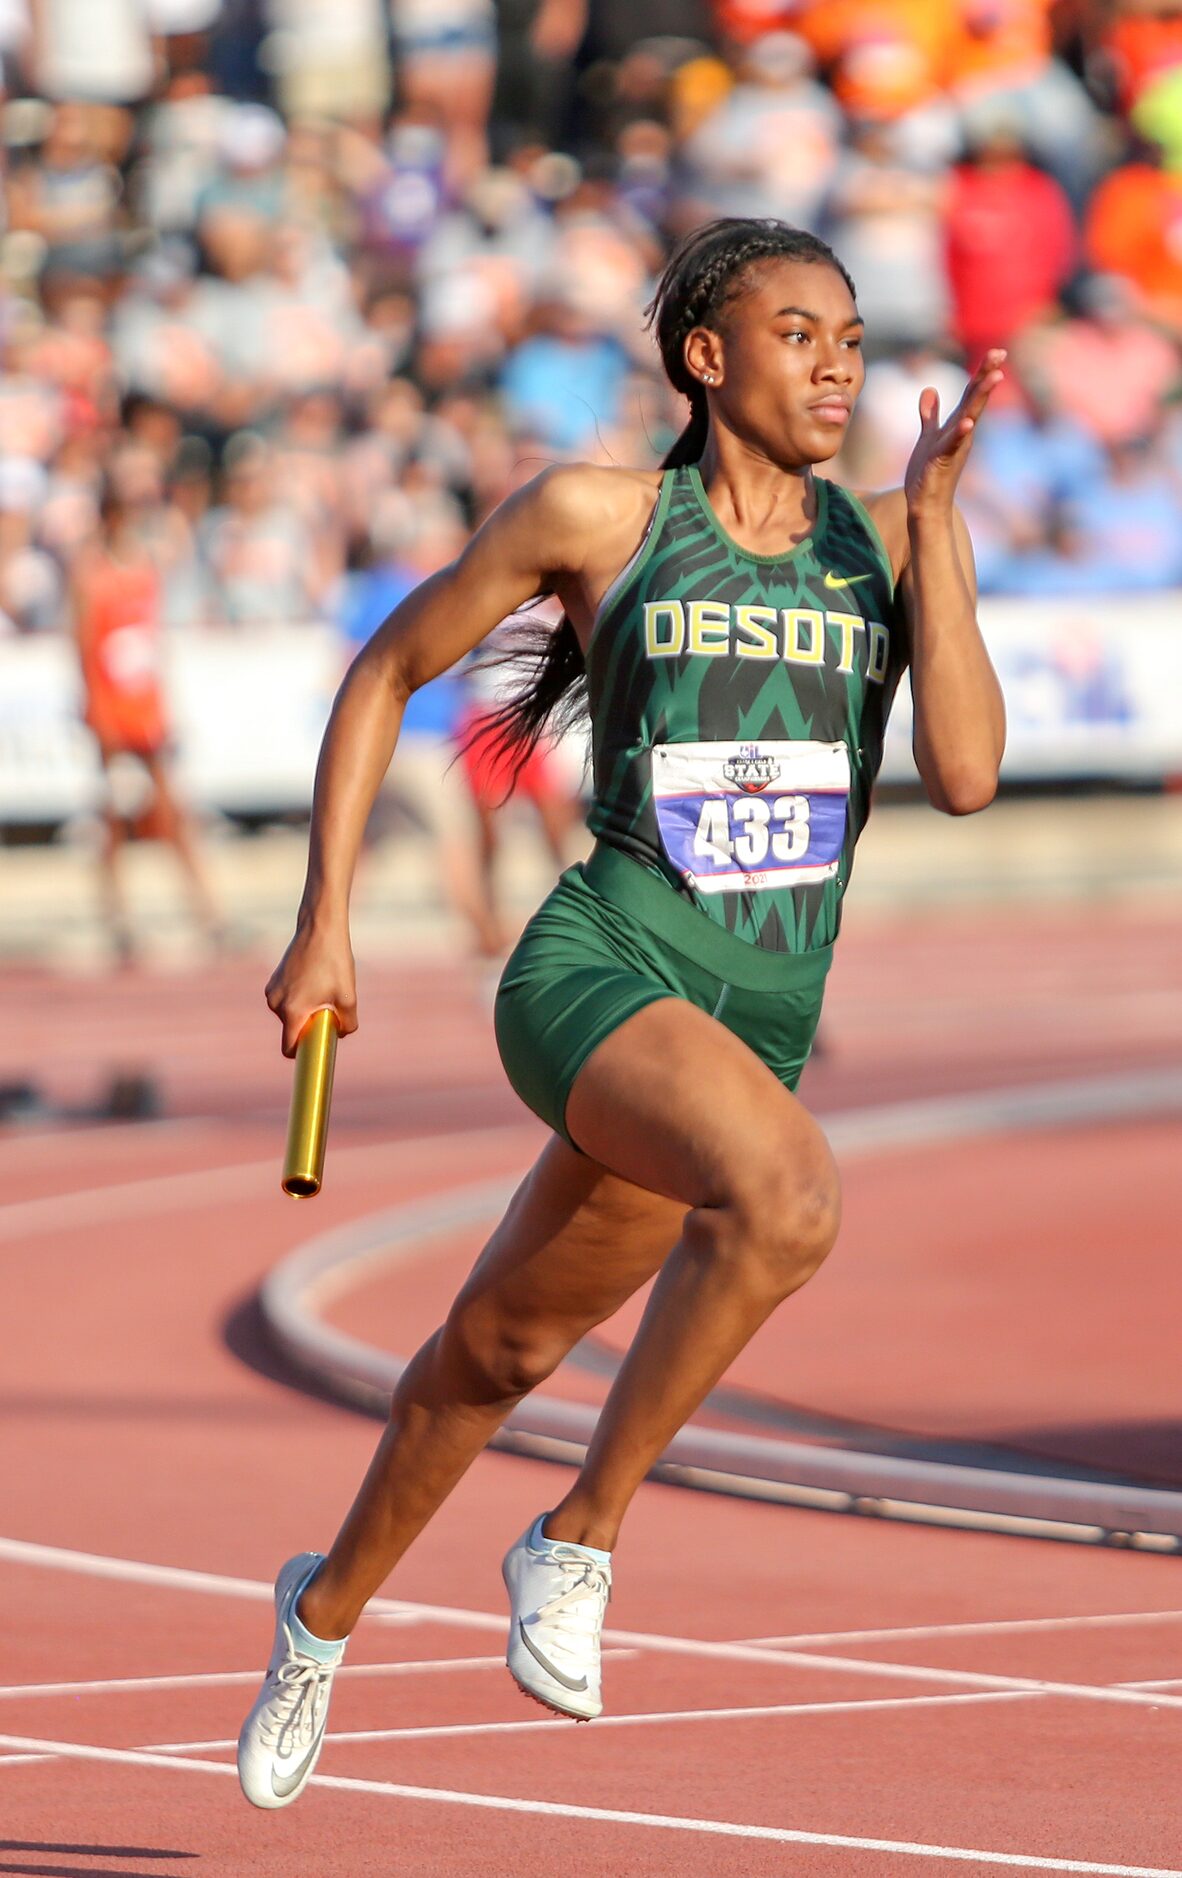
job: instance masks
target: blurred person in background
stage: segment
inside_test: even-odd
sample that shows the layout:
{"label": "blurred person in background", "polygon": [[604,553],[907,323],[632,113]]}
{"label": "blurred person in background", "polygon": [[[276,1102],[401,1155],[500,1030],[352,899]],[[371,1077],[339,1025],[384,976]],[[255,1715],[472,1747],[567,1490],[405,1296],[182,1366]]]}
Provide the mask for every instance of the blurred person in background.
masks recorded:
{"label": "blurred person in background", "polygon": [[[478,882],[481,895],[481,953],[490,958],[501,957],[508,948],[511,927],[504,913],[498,875],[504,813],[512,797],[529,805],[556,876],[571,861],[571,843],[582,812],[578,795],[569,784],[568,766],[555,749],[543,744],[532,750],[518,766],[499,743],[495,713],[505,702],[503,659],[511,652],[515,627],[511,621],[488,637],[478,656],[463,666],[464,707],[456,730],[462,765],[478,823]],[[561,612],[552,605],[533,610],[531,618],[547,618],[557,628]]]}
{"label": "blurred person in background", "polygon": [[1106,477],[1105,453],[1094,436],[1079,421],[1058,409],[1024,349],[1014,379],[1018,396],[992,413],[990,425],[980,438],[961,485],[962,506],[972,529],[982,591],[1020,592],[1031,555],[1054,554],[1066,543],[1065,519],[1071,504]]}
{"label": "blurred person in background", "polygon": [[0,430],[5,454],[43,464],[49,463],[67,435],[67,410],[60,388],[37,369],[37,348],[46,321],[39,308],[12,299],[4,306],[0,320]]}
{"label": "blurred person in background", "polygon": [[221,618],[234,625],[301,624],[319,616],[326,602],[337,567],[336,545],[327,529],[308,526],[277,482],[273,447],[257,433],[241,433],[230,439],[224,457],[222,502],[208,513],[200,526],[199,545]]}
{"label": "blurred person in background", "polygon": [[198,309],[196,255],[188,244],[174,238],[153,249],[136,265],[114,310],[111,331],[112,352],[123,388],[166,404],[196,426],[209,421],[220,405],[224,373],[209,335],[202,331]]}
{"label": "blurred person in background", "polygon": [[1061,502],[1054,512],[1048,545],[1019,557],[1011,564],[1008,591],[1030,595],[1111,594],[1167,588],[1182,581],[1182,499],[1167,470],[1159,432],[1107,445],[1101,474]]}
{"label": "blurred person in background", "polygon": [[33,68],[39,88],[48,97],[99,101],[124,106],[141,101],[151,89],[158,72],[152,38],[153,22],[142,0],[32,0]]}
{"label": "blurred person in background", "polygon": [[813,56],[807,43],[794,33],[777,31],[760,35],[739,54],[735,84],[685,141],[681,152],[697,214],[781,215],[803,226],[814,226],[838,162],[843,116],[831,92],[813,80]]}
{"label": "blurred person in background", "polygon": [[[384,782],[364,835],[367,850],[406,820],[432,842],[432,874],[443,901],[466,924],[477,957],[498,957],[504,949],[504,936],[484,888],[476,840],[477,825],[460,770],[455,762],[463,696],[461,682],[456,674],[446,674],[418,690],[408,704],[397,757]],[[350,661],[391,613],[422,581],[455,558],[468,537],[460,510],[445,497],[410,497],[391,490],[376,506],[367,544],[367,565],[350,575],[342,586],[336,617]]]}
{"label": "blurred person in background", "polygon": [[103,493],[99,534],[78,556],[73,571],[72,611],[84,690],[84,720],[96,738],[105,786],[100,871],[103,910],[117,957],[127,963],[134,955],[134,941],[118,862],[128,833],[126,817],[117,796],[117,771],[123,758],[133,758],[146,775],[152,791],[139,827],[171,845],[180,864],[197,923],[211,945],[220,945],[224,932],[198,847],[195,827],[176,790],[169,753],[170,729],[161,673],[159,572],[136,531],[134,511],[112,485]]}
{"label": "blurred person in background", "polygon": [[92,537],[97,526],[102,479],[101,461],[104,444],[102,436],[94,430],[83,430],[64,439],[55,453],[43,500],[38,503],[37,520],[38,539],[52,555],[61,570],[68,570],[79,549]]}
{"label": "blurred person in background", "polygon": [[263,49],[267,68],[275,77],[279,104],[287,119],[339,119],[367,125],[379,124],[391,98],[391,78],[383,0],[265,0],[265,17],[269,28]]}
{"label": "blurred person in background", "polygon": [[857,478],[859,485],[876,489],[898,482],[909,456],[913,435],[913,417],[920,391],[929,384],[937,390],[943,407],[948,408],[960,398],[968,378],[963,368],[936,345],[917,343],[900,350],[894,358],[871,360],[867,367],[865,382],[841,459],[843,473]]}
{"label": "blurred person in background", "polygon": [[1030,326],[1019,347],[1024,377],[1038,377],[1043,401],[1105,444],[1129,442],[1153,432],[1163,403],[1179,386],[1182,358],[1178,342],[1140,314],[1132,285],[1117,275],[1089,275],[1078,281],[1069,297],[1072,309],[1068,317]]}
{"label": "blurred person in background", "polygon": [[833,238],[859,284],[859,304],[865,308],[872,338],[867,357],[882,358],[919,346],[935,346],[948,328],[949,304],[942,260],[942,219],[946,182],[940,166],[912,160],[897,126],[871,119],[849,125],[849,145],[838,163],[825,207]]}
{"label": "blurred person in background", "polygon": [[121,193],[120,177],[98,148],[96,108],[75,99],[57,104],[49,111],[43,142],[25,152],[14,165],[6,187],[10,228],[33,233],[44,243],[47,262],[61,270],[83,275],[108,276],[115,270],[119,254],[115,228]]}
{"label": "blurred person in background", "polygon": [[110,346],[106,334],[106,303],[98,282],[61,273],[55,267],[42,276],[41,298],[46,320],[29,344],[28,367],[41,381],[58,387],[63,418],[68,434],[117,425],[117,387]]}
{"label": "blurred person in background", "polygon": [[1003,110],[978,118],[964,160],[953,169],[945,204],[945,254],[952,305],[952,329],[971,369],[990,345],[1008,345],[1023,326],[1052,308],[1078,261],[1078,236],[1070,203],[1061,185],[1027,159],[1017,121]]}
{"label": "blurred person in background", "polygon": [[495,89],[490,113],[493,154],[498,160],[514,149],[530,145],[552,146],[559,143],[571,100],[573,62],[586,29],[589,8],[588,0],[499,0],[496,9],[497,45]]}
{"label": "blurred person in background", "polygon": [[1139,138],[1130,140],[1128,158],[1100,181],[1089,202],[1084,221],[1084,243],[1088,261],[1097,271],[1119,275],[1131,283],[1143,312],[1182,338],[1182,176],[1165,167],[1159,146]]}
{"label": "blurred person in background", "polygon": [[564,277],[552,279],[534,306],[529,335],[509,354],[498,383],[510,423],[521,431],[532,431],[555,456],[595,452],[599,428],[617,421],[620,395],[628,372],[628,359],[614,334],[603,332],[576,283]]}
{"label": "blurred person in background", "polygon": [[443,175],[448,190],[461,193],[488,164],[488,122],[495,78],[496,12],[493,0],[390,0],[399,93],[406,108],[437,127],[444,142]]}
{"label": "blurred person in background", "polygon": [[32,47],[32,22],[29,8],[31,0],[0,0],[0,101],[7,95],[19,95],[26,82],[25,74]]}
{"label": "blurred person in background", "polygon": [[1104,164],[1104,146],[1098,134],[1098,114],[1078,76],[1055,54],[1053,27],[1056,0],[961,0],[947,11],[959,14],[959,30],[952,45],[948,84],[969,144],[977,140],[977,124],[983,121],[986,133],[999,110],[1015,128],[1027,152],[1060,182],[1075,207],[1081,205]]}
{"label": "blurred person in background", "polygon": [[63,595],[61,573],[56,560],[38,543],[36,523],[49,483],[43,466],[27,458],[0,457],[0,637],[51,630],[59,627]]}

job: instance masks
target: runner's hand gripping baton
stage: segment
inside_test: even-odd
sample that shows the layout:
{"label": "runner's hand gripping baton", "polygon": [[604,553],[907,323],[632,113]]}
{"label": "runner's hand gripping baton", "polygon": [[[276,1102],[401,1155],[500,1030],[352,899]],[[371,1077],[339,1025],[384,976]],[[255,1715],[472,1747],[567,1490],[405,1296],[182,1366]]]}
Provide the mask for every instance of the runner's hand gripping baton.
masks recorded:
{"label": "runner's hand gripping baton", "polygon": [[339,1028],[335,1011],[328,1007],[317,1010],[301,1032],[297,1045],[294,1081],[282,1181],[283,1191],[293,1197],[312,1197],[321,1190]]}

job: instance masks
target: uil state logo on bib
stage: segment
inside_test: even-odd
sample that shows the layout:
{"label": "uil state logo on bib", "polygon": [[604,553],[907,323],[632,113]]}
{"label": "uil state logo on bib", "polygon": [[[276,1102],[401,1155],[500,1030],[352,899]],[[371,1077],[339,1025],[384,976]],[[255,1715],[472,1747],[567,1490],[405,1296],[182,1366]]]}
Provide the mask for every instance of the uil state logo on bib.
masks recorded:
{"label": "uil state logo on bib", "polygon": [[849,752],[845,743],[823,743],[801,740],[738,744],[681,742],[654,746],[651,753],[654,808],[663,851],[686,883],[702,893],[751,892],[823,882],[836,876],[845,837],[850,780]]}
{"label": "uil state logo on bib", "polygon": [[725,780],[735,784],[745,794],[759,794],[780,776],[780,767],[774,757],[761,755],[757,745],[742,746],[737,754],[727,759],[722,767]]}

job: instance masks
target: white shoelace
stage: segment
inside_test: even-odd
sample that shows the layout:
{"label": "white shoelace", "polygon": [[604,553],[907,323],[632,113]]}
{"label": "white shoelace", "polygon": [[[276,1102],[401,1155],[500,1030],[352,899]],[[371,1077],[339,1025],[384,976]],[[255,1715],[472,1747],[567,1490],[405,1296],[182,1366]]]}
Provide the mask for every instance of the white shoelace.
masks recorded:
{"label": "white shoelace", "polygon": [[560,1627],[577,1631],[595,1628],[602,1619],[610,1593],[609,1581],[602,1567],[593,1561],[575,1557],[566,1558],[552,1555],[548,1562],[572,1580],[559,1593],[538,1608],[537,1617],[549,1622],[559,1618],[567,1620]]}
{"label": "white shoelace", "polygon": [[311,1745],[318,1729],[322,1706],[321,1697],[326,1696],[335,1666],[294,1652],[279,1667],[273,1678],[273,1698],[261,1729],[262,1736],[268,1745],[278,1748],[283,1736],[290,1733],[296,1747]]}

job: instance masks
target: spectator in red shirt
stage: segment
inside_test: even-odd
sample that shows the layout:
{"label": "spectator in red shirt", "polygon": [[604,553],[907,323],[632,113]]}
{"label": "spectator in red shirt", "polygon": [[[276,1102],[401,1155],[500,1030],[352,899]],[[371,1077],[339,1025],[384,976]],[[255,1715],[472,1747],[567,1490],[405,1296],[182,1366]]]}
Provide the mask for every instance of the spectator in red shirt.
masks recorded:
{"label": "spectator in red shirt", "polygon": [[990,125],[983,125],[965,160],[954,169],[946,203],[945,256],[953,309],[953,331],[965,351],[970,371],[989,346],[1006,346],[1020,328],[1053,304],[1076,264],[1077,240],[1072,212],[1065,191],[1048,175],[1027,161],[1014,129],[1000,117]]}

